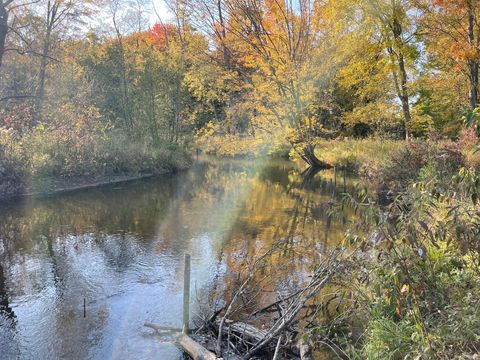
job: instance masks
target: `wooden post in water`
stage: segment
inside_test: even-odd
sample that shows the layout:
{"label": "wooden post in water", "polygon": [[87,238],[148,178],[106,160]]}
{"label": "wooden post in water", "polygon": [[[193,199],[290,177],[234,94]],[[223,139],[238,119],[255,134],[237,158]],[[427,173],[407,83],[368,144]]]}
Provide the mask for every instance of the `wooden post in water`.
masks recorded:
{"label": "wooden post in water", "polygon": [[84,300],[83,303],[83,317],[86,318],[86,298],[82,299]]}
{"label": "wooden post in water", "polygon": [[189,321],[190,289],[190,281],[191,263],[191,259],[190,254],[185,254],[184,274],[183,305],[183,332],[188,335],[189,329]]}

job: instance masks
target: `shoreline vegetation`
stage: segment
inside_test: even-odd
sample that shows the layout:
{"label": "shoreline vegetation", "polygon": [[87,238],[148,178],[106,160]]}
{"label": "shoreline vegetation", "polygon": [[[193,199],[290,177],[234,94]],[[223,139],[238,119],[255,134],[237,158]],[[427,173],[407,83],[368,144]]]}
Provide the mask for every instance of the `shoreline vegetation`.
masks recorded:
{"label": "shoreline vegetation", "polygon": [[[3,158],[0,158],[0,199],[4,200],[21,196],[47,194],[85,188],[161,175],[186,169],[192,164],[191,156],[177,146],[170,145],[150,146],[132,143],[128,145],[129,150],[122,150],[118,145],[112,146],[116,139],[101,139],[102,147],[111,146],[110,153],[102,148],[103,155],[92,148],[78,150],[78,146],[73,145],[75,152],[60,152],[71,144],[56,144],[60,148],[38,149],[34,150],[20,148],[24,142],[20,141],[14,147],[5,140],[16,141],[5,137],[0,139],[0,149],[3,149]],[[393,196],[406,187],[409,182],[416,180],[424,167],[437,165],[441,162],[445,166],[450,166],[449,173],[462,167],[480,168],[480,154],[476,153],[474,136],[466,129],[463,138],[456,142],[446,139],[413,139],[409,141],[376,138],[323,140],[316,142],[316,156],[330,166],[350,172],[369,184],[379,197]],[[259,157],[274,158],[289,158],[293,161],[301,161],[298,155],[288,149],[288,145],[282,145],[281,150],[265,151],[250,147],[246,153],[242,144],[236,148],[238,153],[229,153],[217,148],[215,152],[205,148],[206,153],[219,158],[245,158],[254,160]],[[77,160],[77,164],[67,169],[64,165]],[[36,153],[34,158],[28,160],[26,152]],[[137,149],[134,153],[131,148]],[[382,202],[388,201],[385,197]]]}
{"label": "shoreline vegetation", "polygon": [[24,196],[49,194],[126,181],[165,174],[187,169],[191,163],[191,157],[186,151],[173,144],[144,144],[131,141],[123,136],[113,133],[100,136],[94,134],[84,134],[80,137],[52,137],[42,129],[36,129],[19,137],[7,132],[0,133],[0,200],[10,200]]}
{"label": "shoreline vegetation", "polygon": [[[383,203],[391,201],[394,196],[405,189],[412,182],[424,177],[429,168],[433,169],[443,167],[443,175],[449,176],[462,167],[474,169],[480,173],[480,154],[477,150],[477,136],[474,129],[465,128],[461,131],[458,139],[453,140],[434,132],[422,138],[413,138],[407,141],[395,139],[378,137],[370,137],[361,139],[349,138],[341,138],[329,140],[315,140],[315,154],[317,158],[329,166],[346,171],[357,176],[368,184],[370,188],[380,197]],[[206,153],[217,157],[254,159],[259,156],[276,158],[277,157],[303,162],[300,155],[294,150],[290,144],[283,142],[270,142],[261,138],[244,138],[232,137],[227,140],[213,136],[207,140],[203,139],[199,144]]]}
{"label": "shoreline vegetation", "polygon": [[30,188],[21,187],[22,191],[15,187],[13,190],[8,190],[0,195],[0,200],[7,201],[13,201],[20,198],[34,196],[44,196],[61,193],[86,189],[90,188],[99,187],[106,185],[123,183],[171,173],[166,171],[164,173],[131,175],[117,175],[98,177],[78,177],[67,179],[58,180],[48,179],[38,179],[34,187]]}

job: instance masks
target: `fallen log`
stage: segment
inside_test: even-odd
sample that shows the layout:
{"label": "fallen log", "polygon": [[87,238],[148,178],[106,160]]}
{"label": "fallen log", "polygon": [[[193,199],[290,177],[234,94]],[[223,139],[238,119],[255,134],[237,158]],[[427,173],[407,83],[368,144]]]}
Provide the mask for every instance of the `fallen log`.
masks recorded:
{"label": "fallen log", "polygon": [[[235,335],[240,338],[251,346],[258,343],[268,336],[268,330],[260,329],[252,325],[243,322],[226,319],[225,322],[225,326],[223,330],[224,335],[228,335],[229,330],[231,334]],[[281,347],[289,352],[293,356],[297,358],[301,351],[299,347],[294,345],[292,346],[282,346]],[[270,345],[269,351],[274,351],[278,353],[280,349],[278,348],[280,344],[280,340],[281,336],[277,338],[273,338],[277,340],[275,348],[274,346],[275,344],[273,341]],[[312,357],[306,357],[301,360],[312,360]],[[215,325],[218,327],[220,320],[216,320]],[[308,355],[310,350],[304,353]]]}
{"label": "fallen log", "polygon": [[[224,334],[228,334],[228,331],[237,335],[250,342],[255,343],[260,341],[267,336],[268,332],[266,330],[260,329],[252,325],[242,322],[236,322],[229,319],[225,319],[225,325],[222,330]],[[215,321],[217,328],[220,324],[220,318]]]}
{"label": "fallen log", "polygon": [[201,345],[186,334],[180,333],[175,339],[175,344],[179,347],[185,352],[192,357],[193,360],[219,360],[222,358],[218,358],[215,354],[209,351]]}
{"label": "fallen log", "polygon": [[144,326],[151,328],[164,335],[169,334],[175,335],[173,342],[177,346],[190,356],[194,360],[221,360],[221,358],[217,358],[215,354],[209,351],[204,347],[196,341],[189,336],[182,332],[181,329],[159,325],[160,324],[150,323],[146,322]]}

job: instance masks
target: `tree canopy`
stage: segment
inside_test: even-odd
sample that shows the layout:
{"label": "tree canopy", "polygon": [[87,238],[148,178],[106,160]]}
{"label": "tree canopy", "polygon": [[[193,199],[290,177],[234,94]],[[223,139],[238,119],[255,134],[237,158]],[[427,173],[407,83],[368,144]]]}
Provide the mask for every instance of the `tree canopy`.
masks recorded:
{"label": "tree canopy", "polygon": [[18,131],[33,129],[40,124],[51,127],[88,121],[94,127],[119,131],[146,142],[201,143],[216,136],[229,136],[239,141],[251,139],[266,146],[286,144],[305,157],[305,149],[312,150],[316,139],[344,136],[362,137],[371,134],[397,138],[425,136],[432,131],[451,137],[457,137],[464,113],[476,109],[479,96],[479,3],[475,0],[456,1],[438,0],[342,0],[338,1],[284,0],[176,0],[167,4],[171,14],[169,20],[152,21],[155,11],[150,2],[139,0],[30,1],[1,0],[0,8],[0,125]]}

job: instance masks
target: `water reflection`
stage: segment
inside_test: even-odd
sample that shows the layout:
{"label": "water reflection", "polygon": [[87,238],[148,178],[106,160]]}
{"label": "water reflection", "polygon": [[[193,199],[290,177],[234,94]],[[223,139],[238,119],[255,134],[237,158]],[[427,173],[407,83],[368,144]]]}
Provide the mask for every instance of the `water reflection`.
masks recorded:
{"label": "water reflection", "polygon": [[[187,172],[173,176],[74,192],[46,198],[29,198],[17,203],[0,205],[0,352],[3,358],[99,358],[173,359],[182,357],[174,346],[153,339],[142,325],[148,320],[179,328],[182,320],[182,277],[183,253],[192,253],[192,294],[219,283],[229,287],[221,280],[238,271],[238,253],[254,255],[280,238],[288,240],[296,251],[287,251],[279,262],[289,261],[288,271],[303,274],[324,249],[342,240],[345,221],[353,215],[346,209],[341,220],[328,218],[331,201],[342,188],[342,177],[330,172],[306,175],[292,163],[281,161],[262,163],[243,161],[202,161]],[[83,300],[87,302],[87,317],[83,317]]]}

